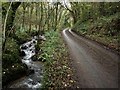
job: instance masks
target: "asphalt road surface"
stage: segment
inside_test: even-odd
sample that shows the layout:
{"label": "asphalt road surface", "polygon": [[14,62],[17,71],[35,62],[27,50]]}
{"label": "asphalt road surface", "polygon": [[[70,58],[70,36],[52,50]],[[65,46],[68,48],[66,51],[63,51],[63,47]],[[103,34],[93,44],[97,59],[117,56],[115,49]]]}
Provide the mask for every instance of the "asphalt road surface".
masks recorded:
{"label": "asphalt road surface", "polygon": [[118,88],[118,62],[119,56],[116,54],[104,48],[105,47],[101,45],[96,42],[87,39],[81,36],[79,36],[73,32],[69,29],[68,28],[62,31],[64,32],[62,33],[65,41],[69,49],[71,60],[72,66],[75,70],[76,84],[81,88]]}

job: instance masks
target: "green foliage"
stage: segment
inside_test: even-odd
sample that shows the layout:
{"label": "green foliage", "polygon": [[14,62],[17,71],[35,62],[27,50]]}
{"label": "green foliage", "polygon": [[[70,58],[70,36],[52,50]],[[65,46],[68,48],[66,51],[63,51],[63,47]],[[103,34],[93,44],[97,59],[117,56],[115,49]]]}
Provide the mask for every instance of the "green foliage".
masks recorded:
{"label": "green foliage", "polygon": [[6,42],[5,48],[6,48],[5,52],[3,52],[3,59],[2,64],[3,62],[3,68],[8,67],[8,66],[14,64],[12,63],[20,62],[19,51],[19,47],[16,42],[13,38],[8,38]]}
{"label": "green foliage", "polygon": [[43,88],[48,88],[52,87],[56,88],[60,87],[64,87],[68,86],[68,87],[73,83],[70,83],[70,78],[67,77],[69,76],[71,77],[72,72],[68,65],[69,65],[68,61],[68,57],[67,54],[68,56],[64,43],[63,45],[63,41],[60,39],[61,37],[59,34],[59,32],[52,30],[47,32],[46,31],[45,36],[47,39],[46,41],[41,44],[43,45],[40,45],[43,52],[39,57],[39,58],[43,58],[41,59],[45,60],[44,65],[45,66],[44,71],[44,77],[42,82],[43,84]]}
{"label": "green foliage", "polygon": [[[70,86],[69,79],[71,77],[68,77],[71,72],[70,68],[68,66],[68,58],[67,52],[65,46],[60,38],[59,32],[54,30],[62,30],[64,28],[69,27],[73,24],[75,26],[71,27],[78,32],[93,39],[97,41],[102,41],[102,43],[106,43],[111,45],[111,46],[116,48],[117,44],[120,39],[119,32],[120,34],[119,26],[120,28],[120,13],[118,13],[120,9],[119,3],[91,3],[71,2],[71,6],[70,10],[66,9],[67,7],[66,8],[59,4],[59,5],[55,7],[53,6],[49,6],[48,2],[36,3],[34,2],[22,3],[25,4],[25,8],[24,5],[19,7],[20,3],[14,2],[12,6],[16,7],[15,10],[10,10],[8,17],[6,29],[7,27],[7,30],[11,30],[15,17],[15,22],[14,24],[15,28],[13,27],[15,32],[10,36],[12,37],[6,36],[8,37],[6,42],[5,49],[6,49],[3,53],[3,83],[7,83],[6,82],[16,78],[19,73],[23,72],[27,69],[26,68],[25,66],[21,64],[19,53],[19,48],[18,44],[21,44],[29,40],[30,40],[31,36],[37,35],[37,34],[41,32],[45,32],[45,37],[48,39],[40,45],[36,46],[38,51],[41,48],[43,52],[41,55],[40,51],[36,57],[35,55],[35,60],[37,56],[38,58],[43,60],[41,61],[45,61],[45,70],[44,74],[43,87],[47,88],[50,87],[61,87]],[[2,8],[3,17],[3,21],[4,23],[5,15],[10,3],[3,3]],[[15,75],[15,77],[11,78],[11,77]],[[16,10],[17,12],[15,16],[15,14]],[[13,66],[17,68],[15,68],[11,67]],[[32,29],[35,28],[36,30]]]}
{"label": "green foliage", "polygon": [[26,65],[22,64],[19,52],[19,45],[18,45],[16,40],[12,38],[7,38],[6,45],[5,46],[5,50],[2,54],[2,80],[3,86],[7,84],[9,83],[7,82],[10,82],[20,77],[21,77],[21,76],[24,72],[24,75],[27,69]]}
{"label": "green foliage", "polygon": [[[38,31],[35,29],[33,29],[29,32],[28,29],[26,33],[30,33],[28,34],[31,36],[37,36],[38,35]],[[43,34],[42,31],[41,33]]]}
{"label": "green foliage", "polygon": [[52,55],[55,51],[55,50],[58,46],[59,42],[57,41],[59,40],[58,33],[53,31],[54,30],[47,32],[46,31],[45,37],[47,37],[47,42],[45,42],[43,47],[42,48],[42,49],[44,53],[39,56],[49,61],[46,61],[50,63],[51,61],[50,57],[54,56]]}
{"label": "green foliage", "polygon": [[[14,63],[10,68],[10,66],[5,69],[3,67],[2,72],[2,86],[5,86],[7,84],[11,83],[10,82],[15,80],[26,74],[27,70],[27,66],[25,64],[19,63]],[[10,83],[8,83],[8,82],[9,82]]]}
{"label": "green foliage", "polygon": [[28,32],[27,34],[27,30],[21,27],[21,28],[16,31],[14,36],[13,37],[17,40],[19,44],[22,44],[29,40],[30,40],[31,36],[30,36]]}
{"label": "green foliage", "polygon": [[118,46],[120,31],[119,29],[120,25],[120,13],[118,13],[120,12],[116,13],[113,15],[107,16],[103,16],[96,18],[98,19],[92,20],[90,19],[85,22],[81,22],[81,24],[79,20],[75,25],[74,24],[73,30],[79,32],[79,33],[88,37],[99,42],[104,44],[105,45],[110,46],[108,47],[112,48],[116,50],[119,50],[119,46]]}

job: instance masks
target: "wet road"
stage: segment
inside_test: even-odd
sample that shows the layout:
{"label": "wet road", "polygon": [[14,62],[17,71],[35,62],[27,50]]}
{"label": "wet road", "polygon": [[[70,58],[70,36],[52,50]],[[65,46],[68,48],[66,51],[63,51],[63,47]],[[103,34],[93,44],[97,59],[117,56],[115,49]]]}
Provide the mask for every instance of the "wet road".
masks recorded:
{"label": "wet road", "polygon": [[115,54],[106,49],[102,46],[95,42],[87,39],[81,36],[79,36],[73,32],[69,29],[65,29],[62,34],[69,49],[70,54],[71,58],[72,67],[75,69],[75,77],[77,86],[79,86],[81,88],[117,88],[118,86],[118,59],[119,59],[118,55]]}

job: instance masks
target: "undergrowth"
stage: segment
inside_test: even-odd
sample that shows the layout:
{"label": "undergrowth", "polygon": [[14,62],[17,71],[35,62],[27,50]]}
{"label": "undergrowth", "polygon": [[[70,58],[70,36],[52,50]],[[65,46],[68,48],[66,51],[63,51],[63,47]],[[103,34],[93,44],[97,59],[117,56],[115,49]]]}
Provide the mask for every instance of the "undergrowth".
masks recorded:
{"label": "undergrowth", "polygon": [[91,19],[86,21],[86,22],[79,23],[79,20],[73,27],[73,31],[78,32],[86,37],[91,38],[91,39],[101,43],[117,51],[119,51],[120,49],[120,47],[118,43],[120,42],[120,29],[119,31],[120,23],[120,13],[116,13],[116,14],[109,16],[103,16],[99,17],[95,20],[91,20]]}
{"label": "undergrowth", "polygon": [[19,45],[15,42],[17,42],[16,40],[12,38],[8,38],[5,45],[5,50],[6,51],[2,52],[2,85],[3,87],[8,84],[12,81],[13,81],[19,78],[25,74],[27,70],[27,66],[21,62],[21,59],[19,51]]}
{"label": "undergrowth", "polygon": [[5,45],[5,49],[2,53],[2,85],[3,87],[10,83],[11,82],[27,74],[27,71],[28,69],[26,65],[22,63],[21,58],[20,48],[19,46],[24,43],[30,40],[31,40],[32,35],[36,32],[36,30],[32,31],[29,33],[27,33],[27,30],[21,27],[22,28],[17,29],[13,34],[12,31],[9,37],[7,37]]}
{"label": "undergrowth", "polygon": [[74,82],[71,77],[72,77],[72,71],[70,67],[69,66],[69,61],[68,54],[62,39],[60,38],[62,38],[59,33],[59,32],[52,30],[50,31],[49,31],[45,33],[45,38],[46,36],[47,40],[41,44],[41,46],[43,53],[38,57],[42,58],[41,57],[45,60],[44,68],[45,66],[44,72],[44,76],[42,77],[44,77],[42,82],[43,84],[43,88],[51,88],[49,89],[55,88],[59,88],[70,87],[73,83]]}

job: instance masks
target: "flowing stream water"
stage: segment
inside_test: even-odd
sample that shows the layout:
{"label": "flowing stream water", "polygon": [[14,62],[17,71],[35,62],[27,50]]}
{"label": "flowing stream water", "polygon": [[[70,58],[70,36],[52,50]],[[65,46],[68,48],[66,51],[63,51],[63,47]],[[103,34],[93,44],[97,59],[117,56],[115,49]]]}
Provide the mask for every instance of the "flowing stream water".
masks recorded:
{"label": "flowing stream water", "polygon": [[[30,58],[36,54],[35,46],[37,43],[37,39],[39,39],[35,36],[34,36],[31,41],[29,41],[25,43],[20,46],[21,52],[25,53],[24,54],[23,59],[22,57],[22,62],[26,64],[28,67],[29,71],[31,71],[31,73],[27,76],[23,77],[18,80],[14,81],[9,87],[10,88],[27,88],[25,89],[30,88],[33,90],[36,90],[37,88],[41,88],[42,84],[41,85],[41,81],[43,77],[43,66],[42,62],[38,61],[34,61]],[[45,40],[45,37],[41,36],[39,37],[44,40]]]}

